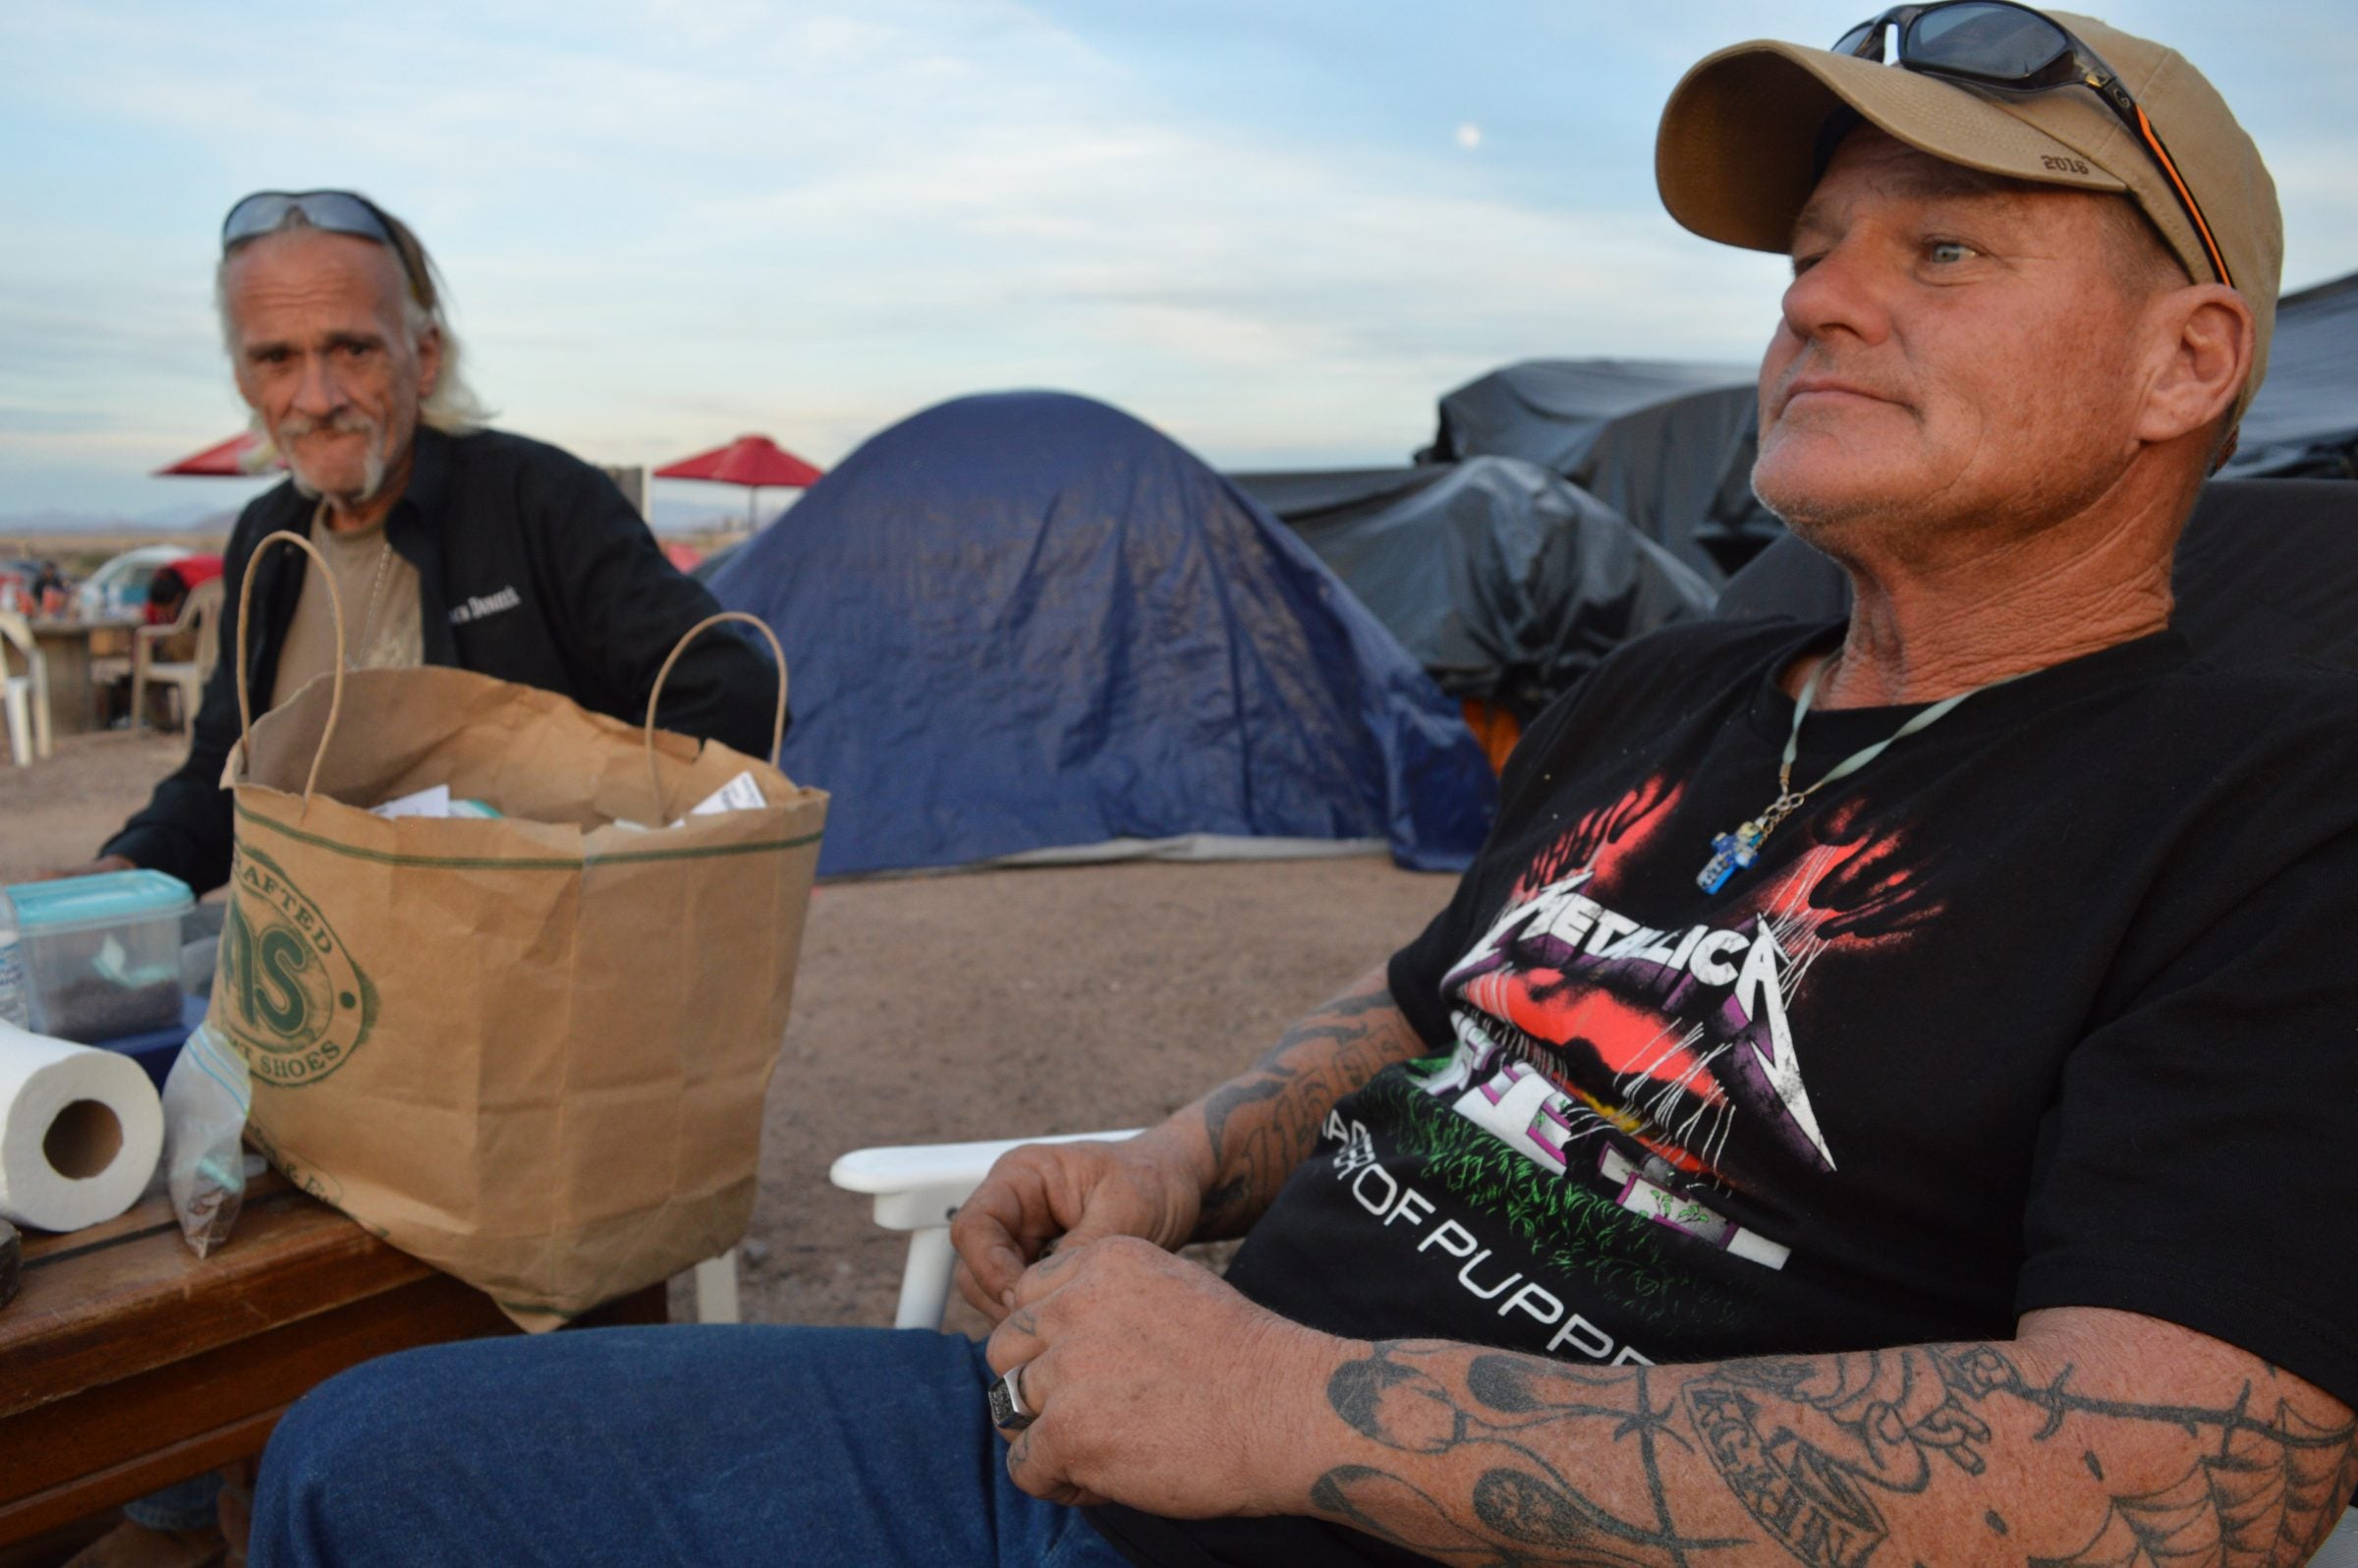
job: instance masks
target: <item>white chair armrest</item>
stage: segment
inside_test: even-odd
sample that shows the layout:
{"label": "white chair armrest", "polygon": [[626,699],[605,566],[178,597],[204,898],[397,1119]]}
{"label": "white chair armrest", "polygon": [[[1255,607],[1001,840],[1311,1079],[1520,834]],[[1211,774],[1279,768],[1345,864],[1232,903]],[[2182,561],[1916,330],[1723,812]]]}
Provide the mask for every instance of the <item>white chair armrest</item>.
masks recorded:
{"label": "white chair armrest", "polygon": [[1027,1139],[952,1144],[879,1147],[854,1150],[839,1157],[830,1168],[829,1180],[840,1189],[873,1196],[875,1223],[887,1229],[912,1230],[947,1224],[959,1206],[1002,1154],[1024,1145],[1124,1140],[1137,1135],[1138,1128],[1113,1131]]}
{"label": "white chair armrest", "polygon": [[1136,1136],[1137,1128],[1114,1131],[1033,1139],[918,1146],[887,1146],[855,1150],[839,1157],[830,1168],[829,1180],[840,1189],[872,1196],[875,1223],[884,1228],[912,1233],[895,1318],[895,1327],[938,1327],[946,1303],[953,1260],[947,1232],[951,1218],[1001,1154],[1024,1144],[1116,1141]]}

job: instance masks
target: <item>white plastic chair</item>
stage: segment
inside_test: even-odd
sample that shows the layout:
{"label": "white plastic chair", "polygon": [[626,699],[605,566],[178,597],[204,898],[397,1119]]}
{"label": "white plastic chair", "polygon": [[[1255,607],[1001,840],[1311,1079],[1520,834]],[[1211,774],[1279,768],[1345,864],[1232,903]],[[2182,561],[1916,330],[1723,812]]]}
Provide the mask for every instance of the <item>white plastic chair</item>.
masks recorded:
{"label": "white plastic chair", "polygon": [[[218,656],[219,638],[216,625],[225,599],[224,580],[216,577],[190,591],[177,619],[168,625],[144,626],[135,629],[130,711],[134,728],[144,727],[146,720],[146,688],[151,682],[168,686],[175,694],[175,724],[185,728],[195,712]],[[154,659],[154,648],[164,641],[186,634],[195,636],[195,656],[190,660],[160,662]]]}
{"label": "white plastic chair", "polygon": [[947,1304],[953,1261],[948,1227],[957,1210],[1002,1153],[1023,1144],[1116,1141],[1136,1136],[1137,1129],[1054,1137],[943,1145],[879,1147],[856,1150],[839,1157],[830,1168],[829,1179],[838,1188],[874,1197],[874,1221],[883,1228],[911,1233],[894,1322],[895,1327],[939,1327]]}
{"label": "white plastic chair", "polygon": [[[12,761],[20,767],[52,755],[51,719],[45,664],[25,616],[14,612],[0,612],[0,708],[3,712]],[[10,674],[10,651],[12,647],[25,665],[24,674]]]}

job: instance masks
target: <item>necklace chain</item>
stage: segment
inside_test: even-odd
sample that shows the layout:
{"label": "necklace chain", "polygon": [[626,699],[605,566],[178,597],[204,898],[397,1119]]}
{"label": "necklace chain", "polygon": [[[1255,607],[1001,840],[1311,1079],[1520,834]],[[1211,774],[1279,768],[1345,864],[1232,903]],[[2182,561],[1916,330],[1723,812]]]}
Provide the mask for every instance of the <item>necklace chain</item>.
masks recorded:
{"label": "necklace chain", "polygon": [[1814,783],[1796,792],[1791,785],[1801,728],[1822,681],[1841,656],[1839,650],[1820,661],[1800,692],[1779,765],[1777,797],[1757,816],[1712,839],[1712,854],[1697,877],[1698,884],[1706,893],[1716,893],[1734,876],[1757,862],[1762,843],[1817,791],[1865,767],[1896,742],[1930,727],[1977,693],[2020,677],[2014,676],[1989,682],[1930,704],[1907,719],[1887,737],[1849,755]]}
{"label": "necklace chain", "polygon": [[367,666],[365,662],[373,653],[372,637],[386,580],[392,552],[389,537],[381,540],[357,651],[346,659],[347,670],[357,670]]}
{"label": "necklace chain", "polygon": [[[393,553],[388,533],[382,532],[359,638],[344,651],[343,664],[348,672],[369,667],[367,661],[373,653],[371,643]],[[323,498],[314,516],[314,530],[332,532],[326,502]]]}

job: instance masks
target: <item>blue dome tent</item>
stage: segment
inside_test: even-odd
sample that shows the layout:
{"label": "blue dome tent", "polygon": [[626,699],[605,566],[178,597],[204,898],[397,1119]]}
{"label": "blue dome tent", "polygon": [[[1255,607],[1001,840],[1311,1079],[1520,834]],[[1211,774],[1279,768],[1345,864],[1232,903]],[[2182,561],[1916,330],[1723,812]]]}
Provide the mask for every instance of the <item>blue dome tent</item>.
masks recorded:
{"label": "blue dome tent", "polygon": [[790,662],[795,719],[781,758],[790,776],[834,793],[819,871],[840,874],[1023,858],[1074,859],[1141,853],[1306,853],[1374,841],[1416,869],[1461,868],[1478,846],[1495,796],[1490,771],[1455,705],[1301,542],[1240,491],[1163,435],[1109,406],[1063,394],[1013,393],[956,399],[875,435],[723,566],[709,584],[723,605],[757,614],[777,631]]}

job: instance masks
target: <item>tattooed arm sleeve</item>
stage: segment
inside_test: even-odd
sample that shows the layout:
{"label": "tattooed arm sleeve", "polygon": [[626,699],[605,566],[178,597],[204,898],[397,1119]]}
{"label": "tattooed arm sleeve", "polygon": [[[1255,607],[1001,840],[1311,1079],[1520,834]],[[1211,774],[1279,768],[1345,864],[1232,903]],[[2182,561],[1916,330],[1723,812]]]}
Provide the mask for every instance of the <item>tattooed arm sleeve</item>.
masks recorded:
{"label": "tattooed arm sleeve", "polygon": [[2069,1308],[2026,1316],[2014,1341],[1663,1367],[1589,1367],[1456,1344],[1396,1341],[1353,1348],[1328,1375],[1317,1476],[1300,1507],[1450,1564],[1825,1565],[1999,1563],[2053,1568],[2300,1565],[2335,1526],[2358,1484],[2351,1409],[2299,1378],[2203,1334],[2130,1313]]}
{"label": "tattooed arm sleeve", "polygon": [[1430,1050],[1392,1001],[1382,968],[1368,973],[1293,1027],[1253,1067],[1175,1115],[1169,1125],[1207,1147],[1207,1170],[1197,1239],[1241,1235],[1267,1205],[1287,1176],[1315,1145],[1326,1110],[1389,1064],[1425,1055]]}

